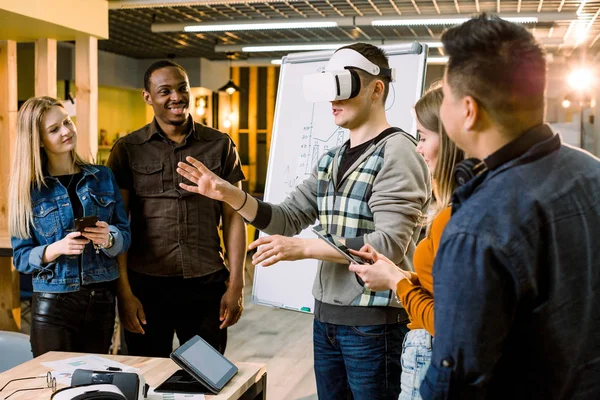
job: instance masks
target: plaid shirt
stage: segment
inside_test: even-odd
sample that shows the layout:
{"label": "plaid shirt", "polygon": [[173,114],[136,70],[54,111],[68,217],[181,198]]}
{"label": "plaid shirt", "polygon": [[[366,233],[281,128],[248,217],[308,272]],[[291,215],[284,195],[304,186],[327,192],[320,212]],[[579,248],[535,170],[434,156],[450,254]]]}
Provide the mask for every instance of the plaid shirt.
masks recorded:
{"label": "plaid shirt", "polygon": [[[317,203],[319,207],[319,221],[322,229],[337,237],[350,238],[359,237],[375,231],[375,225],[372,212],[368,204],[372,192],[374,180],[384,163],[385,140],[372,154],[346,173],[341,182],[336,182],[337,168],[347,147],[347,144],[331,150],[320,159],[318,163]],[[351,306],[390,306],[394,296],[391,290],[377,292],[364,288],[363,293],[353,300]]]}

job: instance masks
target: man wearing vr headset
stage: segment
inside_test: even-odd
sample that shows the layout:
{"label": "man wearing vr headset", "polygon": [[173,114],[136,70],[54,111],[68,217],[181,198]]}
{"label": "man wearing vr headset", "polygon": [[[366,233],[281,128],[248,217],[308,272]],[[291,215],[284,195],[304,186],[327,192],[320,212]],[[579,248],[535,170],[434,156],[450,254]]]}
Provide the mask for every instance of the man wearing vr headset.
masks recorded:
{"label": "man wearing vr headset", "polygon": [[444,232],[434,264],[435,320],[436,334],[431,363],[420,390],[424,399],[600,399],[600,308],[600,161],[589,154],[561,143],[560,136],[544,123],[546,62],[544,52],[531,33],[523,27],[498,18],[482,15],[447,31],[441,38],[449,58],[444,77],[441,118],[448,135],[461,149],[484,163],[471,163],[472,177],[453,194],[453,215]]}
{"label": "man wearing vr headset", "polygon": [[274,235],[258,239],[249,248],[258,248],[252,263],[268,266],[280,261],[312,258],[321,260],[313,289],[315,298],[314,343],[315,369],[319,399],[397,399],[400,391],[400,361],[402,342],[406,331],[407,315],[390,291],[374,292],[365,287],[355,274],[348,270],[348,261],[320,239],[291,238],[318,220],[324,230],[342,240],[348,248],[357,250],[368,243],[406,270],[412,270],[412,258],[420,230],[419,219],[426,212],[431,192],[428,169],[422,157],[416,153],[414,139],[397,128],[392,128],[386,120],[385,101],[393,75],[384,52],[375,46],[359,43],[338,50],[330,59],[323,73],[305,78],[306,95],[313,101],[330,101],[335,124],[350,130],[350,140],[342,146],[330,150],[320,158],[310,177],[297,187],[283,203],[275,205],[259,201],[214,175],[210,170],[192,158],[178,165],[178,172],[196,185],[180,184],[183,188],[227,203],[260,230]]}

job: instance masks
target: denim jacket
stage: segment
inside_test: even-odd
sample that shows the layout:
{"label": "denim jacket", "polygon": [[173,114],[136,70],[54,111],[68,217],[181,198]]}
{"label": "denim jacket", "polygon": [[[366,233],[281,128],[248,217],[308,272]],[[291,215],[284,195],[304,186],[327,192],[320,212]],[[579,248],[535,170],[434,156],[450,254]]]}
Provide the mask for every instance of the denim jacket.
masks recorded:
{"label": "denim jacket", "polygon": [[83,176],[76,186],[76,192],[83,206],[84,216],[96,215],[100,221],[106,221],[115,241],[111,248],[97,251],[91,242],[85,246],[82,256],[80,273],[78,256],[62,255],[52,262],[45,264],[41,260],[47,246],[63,238],[74,229],[74,215],[67,189],[53,176],[44,176],[46,184],[39,190],[33,189],[31,193],[32,200],[33,222],[30,228],[32,237],[25,239],[11,237],[15,269],[23,273],[32,274],[33,287],[35,292],[48,292],[61,293],[78,291],[81,284],[88,284],[116,280],[120,275],[115,257],[128,249],[131,239],[129,224],[117,183],[110,169],[103,166],[81,165]]}
{"label": "denim jacket", "polygon": [[544,137],[519,156],[479,176],[457,189],[453,197],[453,215],[443,234],[433,269],[435,301],[435,338],[431,365],[420,388],[423,399],[600,399],[600,161],[586,152],[561,144],[559,135],[553,135],[548,125],[541,125],[523,135],[546,133]]}

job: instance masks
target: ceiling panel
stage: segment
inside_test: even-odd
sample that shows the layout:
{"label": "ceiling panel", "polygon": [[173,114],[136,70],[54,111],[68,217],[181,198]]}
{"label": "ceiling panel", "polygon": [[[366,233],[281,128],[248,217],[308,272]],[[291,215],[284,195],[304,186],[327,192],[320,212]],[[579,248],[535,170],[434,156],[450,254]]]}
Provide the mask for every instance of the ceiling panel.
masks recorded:
{"label": "ceiling panel", "polygon": [[[147,0],[153,7],[114,9],[109,10],[109,40],[98,41],[100,49],[136,58],[201,57],[218,60],[228,58],[227,53],[214,51],[214,45],[232,45],[286,43],[309,43],[368,40],[405,40],[438,38],[447,26],[377,27],[367,26],[284,30],[191,33],[181,32],[152,33],[151,24],[178,23],[296,21],[332,18],[361,17],[410,17],[440,15],[471,14],[481,11],[508,13],[561,12],[572,13],[579,11],[578,21],[565,21],[526,25],[541,40],[552,40],[554,44],[547,46],[547,51],[557,56],[568,56],[585,52],[596,57],[600,54],[600,1],[534,0],[497,1],[435,0],[386,0],[246,1],[225,0],[221,1],[189,1],[190,5],[166,6],[159,8],[157,0]],[[280,58],[286,53],[235,53],[236,58],[262,57]],[[112,7],[127,3],[127,0],[110,0]],[[564,44],[559,45],[554,42],[564,39]],[[583,36],[582,42],[576,39]]]}

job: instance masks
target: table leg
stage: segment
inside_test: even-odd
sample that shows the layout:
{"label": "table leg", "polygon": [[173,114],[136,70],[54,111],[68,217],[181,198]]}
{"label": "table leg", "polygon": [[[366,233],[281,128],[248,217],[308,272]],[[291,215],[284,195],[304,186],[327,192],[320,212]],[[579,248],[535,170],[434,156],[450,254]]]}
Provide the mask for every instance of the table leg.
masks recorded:
{"label": "table leg", "polygon": [[20,308],[19,275],[12,265],[12,258],[8,257],[0,257],[0,330],[20,331],[21,321]]}
{"label": "table leg", "polygon": [[267,386],[267,374],[265,373],[262,377],[247,390],[238,400],[266,400]]}

